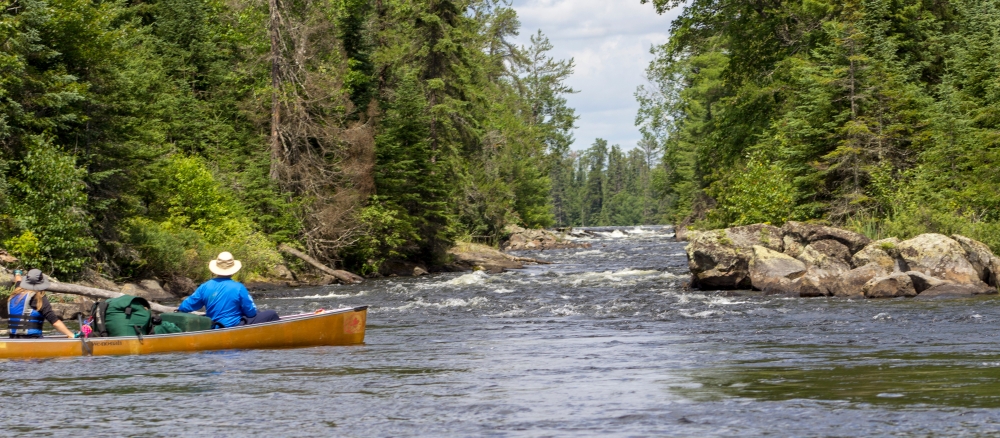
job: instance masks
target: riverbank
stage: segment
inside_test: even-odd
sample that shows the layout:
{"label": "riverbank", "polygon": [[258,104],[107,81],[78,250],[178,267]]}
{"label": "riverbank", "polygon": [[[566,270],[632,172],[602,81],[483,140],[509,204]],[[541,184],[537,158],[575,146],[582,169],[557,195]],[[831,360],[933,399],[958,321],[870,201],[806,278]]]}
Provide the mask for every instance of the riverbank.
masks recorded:
{"label": "riverbank", "polygon": [[[486,245],[459,241],[448,253],[449,261],[441,266],[430,266],[420,263],[398,260],[391,260],[384,263],[376,277],[418,277],[434,272],[482,271],[493,275],[513,269],[521,269],[530,264],[547,264],[545,260],[516,256]],[[183,275],[164,279],[150,278],[121,282],[116,282],[88,269],[83,271],[73,283],[90,287],[142,297],[152,302],[176,303],[195,291],[199,282]],[[294,271],[284,264],[274,266],[267,276],[256,276],[243,282],[251,292],[266,292],[285,288],[318,287],[336,284],[352,284],[358,281],[343,281],[355,275],[343,270],[336,276],[330,274],[331,268],[317,267],[317,261],[311,260],[300,269]],[[512,250],[531,249],[535,250],[589,248],[590,243],[576,243],[566,239],[567,234],[545,230],[534,230],[512,227],[503,247]],[[80,315],[88,316],[95,301],[88,298],[68,294],[48,293],[54,311],[60,318],[71,320]],[[18,263],[17,259],[0,249],[0,286],[9,288],[13,282],[12,267]],[[2,307],[0,315],[6,317],[6,306]],[[5,297],[0,297],[0,301],[5,302]]]}

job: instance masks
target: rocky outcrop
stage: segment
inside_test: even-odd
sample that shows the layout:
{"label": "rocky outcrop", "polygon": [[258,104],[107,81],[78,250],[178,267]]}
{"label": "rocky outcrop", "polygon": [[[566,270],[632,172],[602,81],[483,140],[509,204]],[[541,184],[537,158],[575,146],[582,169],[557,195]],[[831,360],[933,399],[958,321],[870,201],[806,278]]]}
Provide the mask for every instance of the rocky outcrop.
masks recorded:
{"label": "rocky outcrop", "polygon": [[688,236],[691,242],[686,248],[689,260],[689,267],[693,273],[692,286],[702,288],[735,289],[752,287],[749,271],[749,263],[753,253],[752,246],[759,246],[777,252],[782,252],[783,244],[779,228],[768,225],[760,224],[705,232],[689,231]]}
{"label": "rocky outcrop", "polygon": [[752,288],[772,293],[787,293],[798,290],[793,281],[805,274],[807,267],[804,263],[783,253],[755,244],[752,248],[752,255],[749,265],[749,272]]}
{"label": "rocky outcrop", "polygon": [[985,244],[960,235],[952,235],[951,237],[962,246],[966,253],[966,257],[979,276],[980,280],[993,287],[998,287],[998,273],[1000,273],[1000,258],[994,256],[991,250]]}
{"label": "rocky outcrop", "polygon": [[920,272],[929,276],[951,281],[953,283],[974,285],[981,282],[980,275],[967,258],[966,250],[956,241],[946,236],[939,234],[923,234],[900,243],[898,247],[899,256],[910,270]]}
{"label": "rocky outcrop", "polygon": [[523,268],[523,263],[519,261],[514,257],[506,254],[491,247],[483,245],[470,243],[460,243],[453,248],[448,253],[452,258],[451,268],[456,271],[469,270],[482,270],[491,273],[500,273],[510,269],[519,269]]}
{"label": "rocky outcrop", "polygon": [[509,236],[502,246],[503,251],[544,250],[582,248],[588,248],[592,246],[588,243],[577,243],[568,240],[561,235],[551,231],[538,229],[526,229],[516,226],[509,226],[504,230]]}
{"label": "rocky outcrop", "polygon": [[789,221],[781,228],[783,235],[797,241],[801,244],[804,245],[823,240],[835,240],[845,245],[852,254],[860,250],[870,243],[870,239],[861,234],[850,231],[827,226],[802,223],[801,222]]}
{"label": "rocky outcrop", "polygon": [[847,246],[835,240],[820,240],[809,244],[805,247],[797,258],[807,264],[826,271],[835,272],[847,271],[851,269],[850,263],[851,255]]}
{"label": "rocky outcrop", "polygon": [[718,230],[688,232],[689,243],[686,248],[693,287],[704,289],[733,289],[748,288],[775,293],[790,293],[802,296],[821,296],[882,298],[911,297],[926,293],[930,296],[965,296],[996,292],[1000,274],[1000,259],[993,254],[986,245],[963,236],[946,236],[938,234],[923,234],[908,240],[893,238],[872,241],[860,234],[827,226],[790,222],[779,228],[762,224]]}
{"label": "rocky outcrop", "polygon": [[896,269],[898,254],[898,247],[901,241],[897,238],[893,237],[872,242],[859,251],[853,254],[851,261],[852,266],[855,268],[874,263],[891,270]]}

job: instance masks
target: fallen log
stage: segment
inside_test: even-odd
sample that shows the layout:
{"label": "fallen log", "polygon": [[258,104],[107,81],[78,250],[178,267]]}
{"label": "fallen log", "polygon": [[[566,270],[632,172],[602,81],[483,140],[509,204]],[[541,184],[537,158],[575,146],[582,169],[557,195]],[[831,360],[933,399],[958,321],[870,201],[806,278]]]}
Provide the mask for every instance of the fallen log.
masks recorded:
{"label": "fallen log", "polygon": [[357,275],[347,271],[333,269],[325,265],[308,255],[286,244],[280,244],[278,247],[279,251],[297,257],[311,265],[322,272],[332,276],[344,284],[354,284],[363,282],[363,277]]}
{"label": "fallen log", "polygon": [[[123,295],[122,293],[67,283],[51,282],[45,292],[51,292],[78,295],[96,299],[112,299]],[[176,306],[166,306],[158,303],[150,302],[150,309],[159,313],[167,313],[176,311]]]}

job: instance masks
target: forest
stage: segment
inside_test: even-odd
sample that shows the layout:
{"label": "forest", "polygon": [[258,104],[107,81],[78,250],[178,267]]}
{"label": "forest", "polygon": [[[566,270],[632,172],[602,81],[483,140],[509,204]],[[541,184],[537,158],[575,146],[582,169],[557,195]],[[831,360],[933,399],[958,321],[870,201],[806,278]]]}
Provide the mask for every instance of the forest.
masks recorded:
{"label": "forest", "polygon": [[264,275],[283,259],[275,247],[284,243],[303,250],[331,265],[373,275],[390,258],[440,263],[455,240],[497,237],[508,223],[540,228],[554,224],[550,175],[569,152],[576,115],[565,103],[573,62],[549,57],[552,46],[539,30],[525,47],[512,43],[521,25],[507,0],[155,0],[151,1],[7,0],[0,21],[0,246],[29,266],[66,278],[93,272],[109,278],[209,276],[204,264],[224,249],[240,255],[247,278]]}
{"label": "forest", "polygon": [[1000,5],[996,1],[968,0],[810,0],[791,2],[772,0],[643,0],[661,13],[677,9],[669,43],[653,48],[655,59],[646,70],[649,83],[636,92],[641,105],[637,121],[643,133],[662,145],[664,172],[662,195],[669,220],[682,226],[708,228],[764,222],[780,224],[788,220],[812,220],[846,226],[874,238],[889,236],[906,237],[925,232],[958,233],[974,237],[1000,251],[1000,173],[996,172],[1000,148]]}
{"label": "forest", "polygon": [[241,255],[248,277],[264,275],[283,260],[277,245],[289,244],[332,266],[374,276],[388,259],[442,265],[455,241],[500,242],[507,224],[532,228],[670,223],[683,227],[710,228],[763,222],[818,221],[848,227],[874,238],[932,232],[965,234],[1000,250],[1000,173],[1000,5],[989,1],[872,0],[787,2],[775,0],[633,0],[651,5],[650,14],[677,11],[668,43],[653,48],[645,85],[637,89],[639,144],[631,149],[597,139],[584,148],[572,136],[578,117],[567,101],[575,62],[552,57],[552,44],[541,31],[530,33],[529,45],[515,44],[522,27],[509,0],[156,0],[150,1],[6,0],[0,20],[0,245],[27,265],[67,278],[92,273],[111,278],[208,277],[205,262],[224,249]]}

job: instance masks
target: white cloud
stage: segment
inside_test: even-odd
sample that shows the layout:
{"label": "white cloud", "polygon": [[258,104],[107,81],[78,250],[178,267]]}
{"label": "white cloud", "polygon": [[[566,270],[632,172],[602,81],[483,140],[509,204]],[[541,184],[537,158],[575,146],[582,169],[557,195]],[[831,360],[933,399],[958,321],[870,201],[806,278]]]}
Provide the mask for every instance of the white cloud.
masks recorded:
{"label": "white cloud", "polygon": [[657,15],[651,4],[641,4],[639,0],[514,0],[513,4],[522,23],[520,42],[526,45],[530,36],[540,29],[548,36],[555,48],[550,54],[559,59],[575,58],[577,69],[569,84],[580,92],[567,98],[580,117],[575,135],[577,141],[573,147],[577,149],[587,148],[598,136],[627,149],[635,146],[640,136],[633,122],[638,106],[633,95],[638,86],[645,83],[644,71],[652,57],[649,53],[650,46],[664,43],[669,39],[669,24],[678,11],[672,11],[666,15]]}

